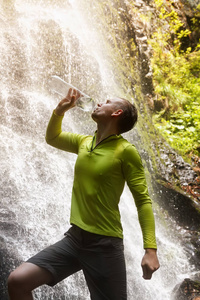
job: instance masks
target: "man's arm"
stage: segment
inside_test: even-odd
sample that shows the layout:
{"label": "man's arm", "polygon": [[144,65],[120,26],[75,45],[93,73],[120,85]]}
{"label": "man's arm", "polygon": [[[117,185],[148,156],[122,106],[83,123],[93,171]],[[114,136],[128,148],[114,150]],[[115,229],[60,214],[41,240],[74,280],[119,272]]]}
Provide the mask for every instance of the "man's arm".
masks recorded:
{"label": "man's arm", "polygon": [[80,97],[80,93],[75,90],[70,89],[67,96],[62,100],[59,103],[55,109],[49,121],[46,132],[46,142],[50,145],[56,148],[66,151],[78,154],[78,149],[81,142],[85,137],[85,136],[78,134],[62,131],[62,122],[65,112],[75,106],[76,100]]}
{"label": "man's arm", "polygon": [[152,202],[149,196],[148,191],[144,170],[141,160],[140,156],[135,147],[130,145],[125,149],[124,154],[123,172],[128,185],[133,195],[138,212],[139,221],[142,231],[143,236],[143,240],[145,251],[141,264],[143,272],[143,279],[151,279],[152,275],[159,267],[159,262],[157,256],[157,248],[155,234],[155,222],[152,207]]}

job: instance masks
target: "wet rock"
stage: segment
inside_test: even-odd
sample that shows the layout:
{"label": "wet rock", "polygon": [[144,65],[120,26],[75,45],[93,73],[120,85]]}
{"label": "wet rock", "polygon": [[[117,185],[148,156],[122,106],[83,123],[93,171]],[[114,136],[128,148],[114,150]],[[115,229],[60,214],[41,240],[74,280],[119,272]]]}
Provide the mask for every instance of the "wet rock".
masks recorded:
{"label": "wet rock", "polygon": [[186,278],[181,284],[176,286],[174,289],[174,300],[200,300],[200,282],[191,280],[191,279]]}
{"label": "wet rock", "polygon": [[163,208],[167,210],[172,217],[176,220],[177,224],[186,228],[193,231],[198,231],[200,227],[200,204],[193,201],[191,197],[183,192],[180,188],[171,185],[170,183],[157,179],[153,184],[155,189],[157,192],[155,200],[157,200]]}
{"label": "wet rock", "polygon": [[139,68],[141,81],[141,85],[142,91],[144,95],[151,94],[152,96],[154,89],[153,84],[153,80],[150,60],[151,58],[151,52],[150,48],[148,44],[148,33],[150,24],[142,19],[142,15],[146,15],[152,12],[152,8],[143,1],[136,1],[134,4],[135,9],[133,9],[133,4],[128,1],[126,3],[130,21],[130,26],[136,47],[137,47],[139,58]]}
{"label": "wet rock", "polygon": [[191,239],[190,238],[191,245],[192,245],[194,249],[193,254],[191,258],[191,263],[195,264],[199,269],[200,267],[200,232],[198,231],[194,231],[196,232],[192,232]]}
{"label": "wet rock", "polygon": [[156,167],[158,175],[158,178],[162,178],[165,181],[169,183],[173,186],[178,186],[180,187],[185,185],[186,186],[190,184],[192,182],[194,182],[198,175],[193,169],[193,168],[190,164],[186,163],[180,155],[167,144],[164,140],[162,141],[152,140],[152,148],[156,150],[153,151],[160,154],[155,157],[156,161]]}
{"label": "wet rock", "polygon": [[193,17],[195,13],[197,7],[200,3],[200,1],[198,0],[180,0],[180,3],[183,5],[182,10],[184,11],[185,15],[190,16],[188,17]]}

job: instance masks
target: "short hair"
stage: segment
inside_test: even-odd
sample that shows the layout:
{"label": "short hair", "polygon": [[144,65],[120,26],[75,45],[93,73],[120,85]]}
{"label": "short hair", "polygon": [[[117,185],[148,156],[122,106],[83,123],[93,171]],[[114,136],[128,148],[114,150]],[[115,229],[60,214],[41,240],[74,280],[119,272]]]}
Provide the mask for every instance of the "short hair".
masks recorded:
{"label": "short hair", "polygon": [[118,124],[119,134],[124,133],[131,130],[135,125],[137,123],[138,117],[138,112],[136,106],[129,101],[125,99],[121,98],[118,98],[123,101],[121,101],[119,106],[123,111],[119,118]]}

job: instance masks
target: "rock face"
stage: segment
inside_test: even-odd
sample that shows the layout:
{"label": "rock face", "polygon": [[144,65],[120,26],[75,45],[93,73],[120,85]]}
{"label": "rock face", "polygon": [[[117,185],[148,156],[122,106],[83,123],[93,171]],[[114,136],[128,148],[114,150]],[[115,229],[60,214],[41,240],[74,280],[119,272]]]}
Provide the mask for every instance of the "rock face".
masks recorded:
{"label": "rock face", "polygon": [[[175,186],[175,190],[178,194],[178,186],[183,193],[191,198],[191,205],[196,208],[198,215],[200,212],[199,205],[200,196],[199,187],[200,181],[199,172],[200,162],[197,161],[196,168],[185,162],[182,157],[169,147],[165,141],[160,138],[155,140],[156,132],[155,132],[151,123],[151,116],[148,120],[148,114],[151,115],[151,110],[157,110],[160,103],[157,103],[154,91],[152,73],[150,63],[152,53],[148,41],[152,33],[156,31],[156,26],[160,25],[159,14],[154,1],[145,1],[139,0],[134,2],[130,1],[125,2],[127,7],[126,14],[128,15],[126,18],[130,34],[133,38],[138,51],[139,64],[138,64],[140,72],[141,88],[144,99],[143,103],[140,104],[140,109],[143,119],[143,131],[147,131],[145,143],[150,145],[154,152],[148,154],[150,158],[153,162],[153,166],[150,171],[154,171],[156,174],[156,179],[159,178],[165,183],[169,184],[172,190]],[[198,43],[200,36],[200,27],[196,26],[195,29],[192,25],[192,18],[196,17],[198,23],[200,20],[199,8],[200,0],[193,1],[180,0],[173,2],[173,7],[182,22],[184,29],[189,29],[191,32],[190,36],[183,40],[184,47],[190,47],[194,48]]]}
{"label": "rock face", "polygon": [[[149,97],[153,96],[154,90],[152,80],[152,72],[150,64],[151,53],[151,49],[148,43],[148,40],[152,34],[156,31],[161,22],[159,18],[159,13],[156,8],[155,1],[147,1],[137,0],[133,2],[127,0],[126,3],[129,16],[130,25],[130,29],[134,38],[135,43],[138,49],[139,56],[140,60],[140,72],[142,87],[142,92]],[[188,29],[192,32],[188,37],[184,37],[182,41],[183,47],[192,47],[193,50],[197,45],[199,41],[200,35],[200,26],[196,25],[195,29],[191,20],[195,17],[197,19],[197,23],[200,22],[200,17],[199,8],[200,0],[193,1],[185,0],[176,0],[172,2],[173,8],[179,17],[183,25],[183,30]],[[157,105],[155,98],[150,106],[153,105],[153,107]],[[163,28],[166,31],[171,29],[169,28]],[[167,3],[165,0],[162,2]],[[163,26],[166,27],[166,24]]]}
{"label": "rock face", "polygon": [[141,15],[145,15],[154,14],[155,9],[148,1],[148,4],[143,1],[136,1],[134,4],[137,10],[133,10],[133,4],[128,1],[126,2],[128,10],[130,22],[130,27],[133,32],[134,36],[134,41],[136,45],[138,50],[140,75],[141,79],[141,86],[143,94],[147,96],[147,97],[153,94],[153,89],[152,72],[150,64],[151,50],[148,44],[148,38],[151,33],[151,24],[145,21],[142,21]]}
{"label": "rock face", "polygon": [[[151,110],[160,110],[159,105],[165,105],[156,100],[154,92],[152,73],[150,62],[152,53],[148,41],[152,33],[155,32],[159,22],[159,14],[156,9],[154,1],[135,1],[133,10],[133,2],[126,1],[129,26],[129,30],[134,39],[134,41],[138,50],[139,66],[142,92],[144,96],[144,103],[141,103],[140,110],[146,112],[141,116],[145,118],[145,114],[151,115]],[[167,144],[162,138],[155,140],[156,133],[152,127],[151,120],[146,118],[146,124],[142,125],[144,130],[148,132],[149,140],[153,153],[149,154],[155,163],[153,168],[155,173],[165,182],[170,184],[173,189],[173,186],[180,187],[182,191],[191,196],[196,201],[200,201],[199,184],[200,180],[199,173],[199,168],[200,162],[196,162],[196,168],[185,162],[181,156],[179,155],[172,149]],[[197,45],[200,35],[200,28],[193,29],[191,20],[195,15],[198,20],[197,7],[200,1],[190,1],[182,0],[180,1],[174,1],[173,6],[185,28],[190,30],[191,34],[186,41],[183,42],[187,44],[187,47]],[[147,15],[147,19],[143,18]]]}
{"label": "rock face", "polygon": [[196,281],[186,278],[181,284],[175,287],[174,292],[174,300],[200,300],[200,283]]}

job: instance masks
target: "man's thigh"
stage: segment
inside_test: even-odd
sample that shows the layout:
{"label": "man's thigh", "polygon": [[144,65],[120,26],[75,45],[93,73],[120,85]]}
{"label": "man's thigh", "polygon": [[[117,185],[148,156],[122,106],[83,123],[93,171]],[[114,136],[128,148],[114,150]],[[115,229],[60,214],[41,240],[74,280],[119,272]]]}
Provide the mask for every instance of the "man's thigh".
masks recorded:
{"label": "man's thigh", "polygon": [[45,269],[49,271],[52,275],[53,280],[49,283],[50,287],[56,284],[72,274],[80,270],[81,266],[78,260],[77,256],[77,252],[76,245],[71,242],[69,238],[65,237],[60,241],[44,249],[34,256],[30,258],[27,262],[28,262]]}
{"label": "man's thigh", "polygon": [[100,240],[96,245],[90,248],[86,247],[82,253],[81,260],[83,270],[90,292],[92,300],[127,300],[126,275],[126,270],[123,247],[123,242],[120,238],[106,237]]}

